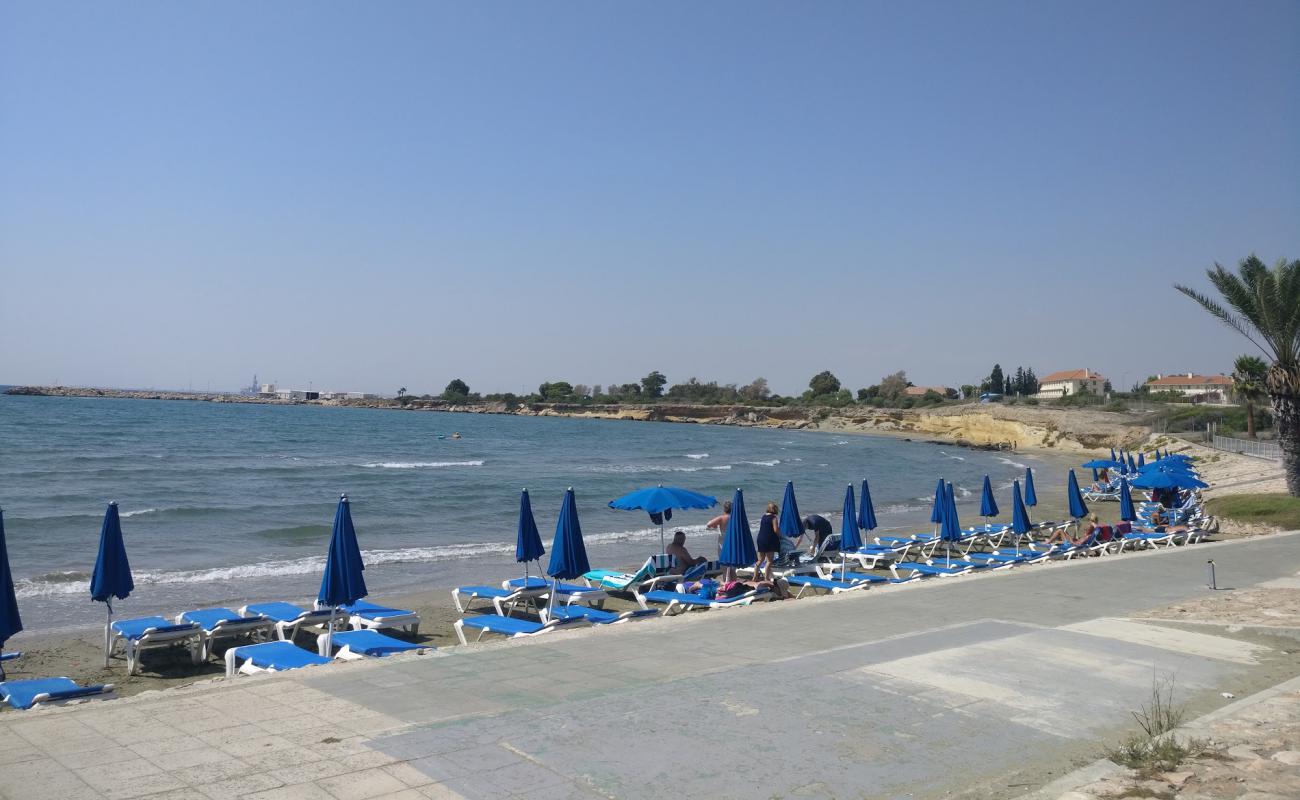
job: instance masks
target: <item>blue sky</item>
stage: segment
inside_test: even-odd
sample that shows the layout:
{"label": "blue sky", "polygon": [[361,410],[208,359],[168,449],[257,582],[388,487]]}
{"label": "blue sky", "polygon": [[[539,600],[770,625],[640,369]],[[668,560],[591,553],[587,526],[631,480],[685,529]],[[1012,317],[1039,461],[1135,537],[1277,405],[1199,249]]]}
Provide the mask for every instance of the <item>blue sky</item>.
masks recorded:
{"label": "blue sky", "polygon": [[1255,252],[1267,261],[1300,254],[1300,3],[1241,3],[422,3],[132,4],[2,3],[0,13],[0,382],[235,388],[252,377],[317,388],[437,391],[457,375],[479,391],[529,391],[544,379],[607,385],[660,369],[673,381],[694,377],[744,383],[761,374],[780,392],[800,392],[811,374],[829,368],[855,388],[901,368],[918,384],[972,382],[997,362],[1049,371],[1087,366],[1129,383],[1154,372],[1224,370],[1249,347],[1170,288]]}

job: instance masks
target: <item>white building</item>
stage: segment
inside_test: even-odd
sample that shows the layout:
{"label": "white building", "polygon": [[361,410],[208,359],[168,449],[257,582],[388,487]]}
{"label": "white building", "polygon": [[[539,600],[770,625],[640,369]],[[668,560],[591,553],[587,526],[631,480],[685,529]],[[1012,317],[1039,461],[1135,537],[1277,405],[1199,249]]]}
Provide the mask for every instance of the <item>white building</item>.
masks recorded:
{"label": "white building", "polygon": [[1190,398],[1195,402],[1204,402],[1218,404],[1230,404],[1233,398],[1233,382],[1230,376],[1222,375],[1208,376],[1189,373],[1164,376],[1158,374],[1154,380],[1150,380],[1144,385],[1152,392],[1178,392]]}
{"label": "white building", "polygon": [[1098,373],[1086,368],[1052,373],[1040,380],[1039,392],[1034,396],[1039,399],[1050,399],[1087,392],[1099,396],[1103,394],[1107,379]]}

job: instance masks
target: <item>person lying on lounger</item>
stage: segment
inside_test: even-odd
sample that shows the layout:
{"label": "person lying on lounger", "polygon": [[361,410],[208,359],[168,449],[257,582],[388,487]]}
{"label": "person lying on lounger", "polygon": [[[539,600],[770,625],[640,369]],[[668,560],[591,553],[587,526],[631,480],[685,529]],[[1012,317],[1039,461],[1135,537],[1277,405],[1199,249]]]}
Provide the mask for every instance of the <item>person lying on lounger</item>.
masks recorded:
{"label": "person lying on lounger", "polygon": [[678,568],[684,570],[708,560],[704,557],[692,557],[685,546],[686,536],[685,532],[681,530],[674,531],[672,542],[666,548],[666,553],[676,560]]}
{"label": "person lying on lounger", "polygon": [[1161,533],[1177,533],[1189,531],[1189,527],[1185,525],[1169,525],[1169,521],[1166,515],[1158,508],[1151,513],[1148,524],[1143,530],[1150,532]]}
{"label": "person lying on lounger", "polygon": [[1063,544],[1079,545],[1090,540],[1098,525],[1099,519],[1095,513],[1088,516],[1089,524],[1078,537],[1072,537],[1068,532],[1069,528],[1062,528],[1053,534],[1046,542],[1048,545]]}

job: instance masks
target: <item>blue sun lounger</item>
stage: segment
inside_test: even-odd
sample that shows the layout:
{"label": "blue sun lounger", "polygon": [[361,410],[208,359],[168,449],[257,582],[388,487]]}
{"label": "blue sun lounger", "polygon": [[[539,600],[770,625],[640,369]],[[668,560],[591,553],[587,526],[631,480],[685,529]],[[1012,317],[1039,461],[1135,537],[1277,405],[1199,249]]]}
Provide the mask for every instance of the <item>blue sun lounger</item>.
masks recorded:
{"label": "blue sun lounger", "polygon": [[111,684],[81,686],[67,677],[51,677],[0,682],[0,700],[19,710],[25,710],[42,703],[61,703],[69,700],[111,693],[115,687]]}
{"label": "blue sun lounger", "polygon": [[766,597],[770,592],[766,590],[754,589],[734,597],[709,599],[697,595],[663,590],[655,590],[636,596],[643,609],[648,608],[647,603],[653,603],[664,606],[662,616],[669,616],[690,609],[709,609],[747,606],[757,599]]}
{"label": "blue sun lounger", "polygon": [[551,618],[545,622],[537,622],[497,615],[480,615],[459,619],[453,625],[461,644],[469,644],[463,629],[470,628],[479,631],[474,641],[479,641],[485,633],[494,633],[510,638],[518,638],[542,634],[559,627],[575,623],[578,619]]}
{"label": "blue sun lounger", "polygon": [[901,578],[900,570],[907,571],[910,577],[914,575],[948,577],[964,575],[974,571],[976,565],[968,562],[963,566],[955,566],[951,567],[934,565],[915,561],[890,563],[889,567],[894,576]]}
{"label": "blue sun lounger", "polygon": [[560,582],[553,587],[550,582],[540,578],[530,577],[526,580],[519,578],[503,581],[501,588],[511,590],[523,590],[532,591],[541,590],[543,594],[547,594],[554,588],[556,595],[556,601],[566,604],[578,603],[601,606],[608,597],[607,593],[603,588]]}
{"label": "blue sun lounger", "polygon": [[230,648],[225,652],[226,678],[233,678],[237,672],[248,674],[284,671],[329,663],[331,659],[306,650],[286,641],[269,642]]}
{"label": "blue sun lounger", "polygon": [[490,602],[498,615],[509,616],[517,606],[526,604],[537,608],[538,599],[546,595],[546,590],[541,588],[505,588],[481,585],[455,587],[451,592],[453,601],[458,611],[463,614],[470,610],[473,601],[484,598]]}
{"label": "blue sun lounger", "polygon": [[[322,656],[332,656],[339,659],[348,660],[366,657],[382,657],[397,653],[424,652],[433,648],[425,645],[415,644],[391,637],[374,630],[354,630],[320,634],[317,638],[318,653]],[[331,655],[330,649],[336,651]]]}
{"label": "blue sun lounger", "polygon": [[359,600],[355,603],[339,607],[349,615],[349,623],[353,629],[377,629],[395,628],[403,630],[413,636],[417,634],[421,618],[415,611],[392,608],[371,603],[364,600]]}
{"label": "blue sun lounger", "polygon": [[269,618],[261,616],[244,616],[228,608],[219,607],[186,611],[178,615],[175,620],[176,624],[189,623],[198,624],[202,629],[202,656],[204,660],[212,656],[214,643],[223,639],[254,637],[267,634],[274,629],[274,624]]}
{"label": "blue sun lounger", "polygon": [[0,662],[12,660],[19,658],[24,654],[20,651],[13,652],[0,654]]}
{"label": "blue sun lounger", "polygon": [[[247,605],[239,609],[241,615],[248,617],[265,617],[272,622],[278,638],[283,641],[292,641],[301,629],[319,629],[323,631],[329,624],[331,617],[331,609],[307,609],[288,602],[267,602]],[[346,615],[339,615],[339,619],[346,624]]]}
{"label": "blue sun lounger", "polygon": [[862,590],[868,587],[869,583],[865,581],[852,581],[836,580],[806,575],[792,575],[785,578],[789,585],[800,587],[795,596],[796,599],[802,597],[805,592],[809,590],[826,594],[837,594],[848,591]]}
{"label": "blue sun lounger", "polygon": [[196,623],[170,623],[160,615],[140,618],[117,620],[111,623],[109,631],[109,650],[111,656],[120,642],[127,660],[128,674],[133,676],[138,670],[141,653],[145,650],[181,646],[188,647],[193,664],[203,663],[203,629]]}
{"label": "blue sun lounger", "polygon": [[539,612],[544,622],[552,618],[572,621],[576,622],[583,621],[596,625],[615,624],[639,617],[655,615],[657,611],[653,609],[639,609],[616,612],[576,604],[570,605],[556,606],[552,608],[544,607]]}
{"label": "blue sun lounger", "polygon": [[836,564],[834,569],[823,565],[819,572],[821,578],[833,581],[840,582],[871,584],[897,584],[910,583],[920,579],[921,575],[910,575],[905,578],[894,576],[888,576],[851,570],[847,571],[840,570]]}

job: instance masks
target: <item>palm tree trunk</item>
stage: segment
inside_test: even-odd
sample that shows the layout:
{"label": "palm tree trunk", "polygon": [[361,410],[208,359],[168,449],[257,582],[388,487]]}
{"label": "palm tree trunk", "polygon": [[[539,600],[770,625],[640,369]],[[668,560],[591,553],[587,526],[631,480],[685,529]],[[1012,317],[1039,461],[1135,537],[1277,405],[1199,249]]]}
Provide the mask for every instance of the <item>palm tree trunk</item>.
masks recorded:
{"label": "palm tree trunk", "polygon": [[1249,438],[1253,439],[1257,438],[1255,423],[1254,406],[1253,401],[1247,399],[1246,403],[1248,430],[1247,434]]}
{"label": "palm tree trunk", "polygon": [[1300,396],[1293,394],[1271,394],[1275,419],[1274,423],[1283,458],[1284,471],[1289,494],[1295,497],[1300,497]]}

